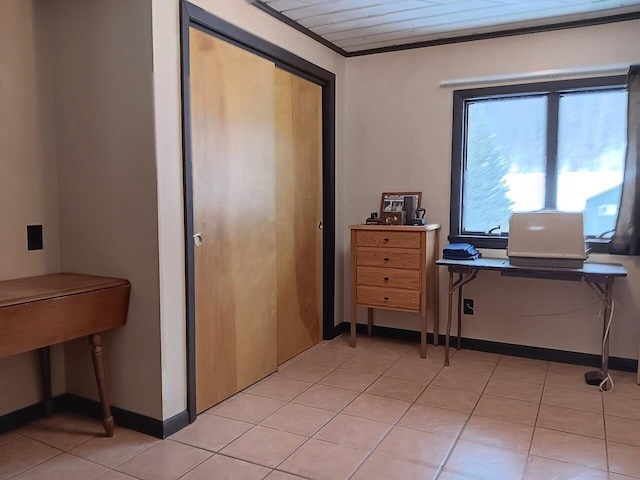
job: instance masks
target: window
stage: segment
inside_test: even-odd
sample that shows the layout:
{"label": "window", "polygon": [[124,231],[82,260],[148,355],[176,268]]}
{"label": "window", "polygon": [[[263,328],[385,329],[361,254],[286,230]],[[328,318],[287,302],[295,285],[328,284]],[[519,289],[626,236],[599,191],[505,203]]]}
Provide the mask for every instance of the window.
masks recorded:
{"label": "window", "polygon": [[455,91],[452,162],[451,225],[450,241],[462,241],[486,248],[503,248],[507,246],[509,218],[512,212],[523,212],[547,209],[584,213],[586,235],[593,251],[603,251],[614,229],[620,199],[625,157],[627,93],[625,86],[626,77],[607,77],[489,88]]}

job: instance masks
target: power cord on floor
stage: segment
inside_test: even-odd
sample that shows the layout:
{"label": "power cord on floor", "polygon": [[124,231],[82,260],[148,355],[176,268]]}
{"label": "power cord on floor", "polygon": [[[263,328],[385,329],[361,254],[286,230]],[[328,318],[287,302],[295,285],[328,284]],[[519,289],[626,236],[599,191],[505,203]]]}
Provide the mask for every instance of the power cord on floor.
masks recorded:
{"label": "power cord on floor", "polygon": [[[602,347],[603,351],[606,345],[610,331],[610,329],[614,315],[616,304],[615,300],[611,297],[611,310],[607,324],[605,330],[603,337]],[[599,386],[600,392],[609,392],[614,390],[614,384],[613,379],[608,371],[606,377],[602,381]],[[611,388],[608,390],[604,389],[608,381]],[[601,302],[601,307],[604,315],[604,302]]]}
{"label": "power cord on floor", "polygon": [[[607,373],[607,377],[603,379],[599,386],[599,390],[604,393],[612,392],[614,389],[614,384],[613,379],[609,373]],[[607,383],[608,382],[609,382],[611,387],[608,391],[604,388]]]}

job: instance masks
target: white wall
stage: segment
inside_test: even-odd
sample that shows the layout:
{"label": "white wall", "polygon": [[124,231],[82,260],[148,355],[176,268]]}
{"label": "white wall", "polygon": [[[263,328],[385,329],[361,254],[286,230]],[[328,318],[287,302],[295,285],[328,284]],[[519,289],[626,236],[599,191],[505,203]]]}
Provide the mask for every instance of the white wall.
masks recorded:
{"label": "white wall", "polygon": [[[442,80],[584,67],[640,62],[640,20],[605,25],[439,46],[349,59],[347,69],[347,110],[345,164],[346,185],[349,201],[341,205],[346,211],[338,231],[345,243],[349,224],[362,222],[370,212],[378,209],[381,191],[422,191],[429,223],[442,223],[441,244],[445,246],[449,228],[452,108],[452,90],[438,86]],[[584,286],[567,283],[503,278],[491,273],[481,273],[476,281],[465,288],[465,298],[475,298],[476,314],[465,318],[462,331],[465,337],[599,354],[602,323],[596,316],[595,296]],[[638,258],[592,255],[593,260],[625,263],[630,277],[616,283],[614,291],[617,302],[611,341],[611,355],[637,359],[640,336],[640,262]],[[381,323],[394,327],[418,329],[417,318],[413,315],[383,312],[376,315]],[[446,320],[446,273],[441,270],[441,334]],[[484,252],[488,256],[504,255],[504,251]],[[345,265],[345,283],[349,282],[349,266]],[[345,319],[349,312],[345,302]]]}
{"label": "white wall", "polygon": [[[23,0],[3,0],[0,5],[0,217],[2,224],[0,231],[0,280],[52,273],[58,271],[60,263],[57,177],[53,120],[53,105],[40,29],[42,25],[37,1]],[[0,415],[40,401],[39,367],[36,354],[32,352],[0,360]],[[53,393],[58,394],[64,392],[63,346],[53,348]],[[44,250],[26,251],[26,228],[27,224],[42,224]]]}
{"label": "white wall", "polygon": [[[180,111],[179,44],[178,3],[164,0],[153,0],[153,11],[156,133],[159,236],[162,334],[163,418],[169,418],[186,408],[185,329],[184,265],[181,136]],[[343,178],[345,103],[344,77],[346,62],[344,58],[250,5],[245,0],[198,0],[193,3],[224,20],[252,33],[336,74],[336,108],[336,194],[338,206],[346,202]],[[337,251],[342,253],[337,256],[336,307],[336,323],[342,322],[343,289],[342,276],[344,245],[340,243],[343,239],[338,237]],[[337,209],[337,223],[343,225],[342,210]]]}

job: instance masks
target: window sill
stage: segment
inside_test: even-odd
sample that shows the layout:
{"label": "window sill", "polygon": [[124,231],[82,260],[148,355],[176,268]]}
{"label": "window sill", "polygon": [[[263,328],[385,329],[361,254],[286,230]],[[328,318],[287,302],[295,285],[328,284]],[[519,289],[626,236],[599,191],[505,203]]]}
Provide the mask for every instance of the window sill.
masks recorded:
{"label": "window sill", "polygon": [[[508,237],[502,236],[459,235],[455,236],[449,236],[447,240],[451,243],[467,243],[471,244],[477,248],[490,249],[506,249],[508,245]],[[587,248],[589,249],[589,253],[600,254],[605,254],[609,253],[609,249],[610,239],[589,239],[587,242]]]}

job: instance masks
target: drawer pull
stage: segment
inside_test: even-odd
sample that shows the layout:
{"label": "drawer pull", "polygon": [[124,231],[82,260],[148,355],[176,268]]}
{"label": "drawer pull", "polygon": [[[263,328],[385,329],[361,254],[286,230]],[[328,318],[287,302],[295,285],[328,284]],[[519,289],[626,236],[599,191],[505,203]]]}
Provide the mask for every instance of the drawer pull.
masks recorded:
{"label": "drawer pull", "polygon": [[383,280],[385,281],[389,281],[389,277],[384,277]]}
{"label": "drawer pull", "polygon": [[383,260],[384,262],[388,262],[390,260],[389,257],[384,257]]}
{"label": "drawer pull", "polygon": [[385,242],[389,242],[390,239],[387,237],[386,237],[382,240]]}
{"label": "drawer pull", "polygon": [[384,301],[388,301],[390,299],[388,298],[390,297],[387,296],[383,297],[383,299]]}

